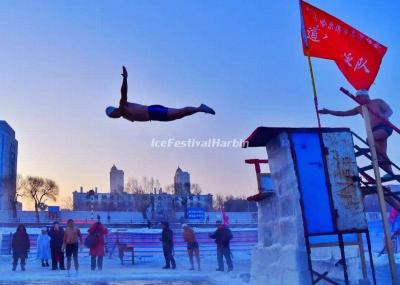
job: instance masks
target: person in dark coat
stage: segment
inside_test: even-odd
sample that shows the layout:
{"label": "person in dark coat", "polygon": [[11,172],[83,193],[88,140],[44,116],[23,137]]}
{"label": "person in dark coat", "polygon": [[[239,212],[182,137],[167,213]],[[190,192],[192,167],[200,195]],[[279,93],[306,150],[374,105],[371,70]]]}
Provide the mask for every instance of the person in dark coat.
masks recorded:
{"label": "person in dark coat", "polygon": [[232,233],[229,228],[228,228],[223,224],[219,221],[217,223],[217,229],[214,233],[210,234],[210,238],[215,239],[215,243],[217,244],[217,254],[218,266],[217,271],[224,271],[224,264],[223,257],[225,257],[226,262],[228,266],[228,272],[232,271],[233,269],[232,258],[231,260],[230,242],[233,237]]}
{"label": "person in dark coat", "polygon": [[52,227],[49,232],[50,240],[51,257],[52,261],[52,270],[58,270],[56,269],[65,270],[64,259],[64,254],[62,250],[63,239],[64,235],[64,230],[60,227],[59,222],[55,221]]}
{"label": "person in dark coat", "polygon": [[18,264],[18,260],[20,259],[21,270],[25,272],[25,263],[30,247],[30,241],[25,226],[21,223],[17,228],[16,232],[13,234],[12,241],[13,261],[13,265],[12,270],[15,271]]}
{"label": "person in dark coat", "polygon": [[173,254],[174,245],[173,238],[173,232],[170,228],[168,222],[163,222],[161,223],[162,231],[162,236],[160,240],[162,241],[163,251],[166,265],[162,268],[165,269],[170,269],[172,265],[172,269],[176,269],[176,263]]}
{"label": "person in dark coat", "polygon": [[91,257],[91,270],[95,270],[97,265],[98,270],[102,271],[103,264],[103,260],[105,253],[105,241],[104,236],[109,233],[107,229],[99,220],[98,222],[94,223],[88,231],[88,233],[95,236],[97,240],[96,243],[95,247],[90,248],[90,250],[89,254]]}

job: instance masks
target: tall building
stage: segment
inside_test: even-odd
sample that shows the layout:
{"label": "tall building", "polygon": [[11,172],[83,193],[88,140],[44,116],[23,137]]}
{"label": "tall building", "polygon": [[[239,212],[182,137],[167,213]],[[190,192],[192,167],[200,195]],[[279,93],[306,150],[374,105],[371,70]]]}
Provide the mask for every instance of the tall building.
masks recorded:
{"label": "tall building", "polygon": [[112,194],[123,193],[124,191],[124,171],[122,170],[117,169],[117,168],[114,164],[110,172],[110,193]]}
{"label": "tall building", "polygon": [[6,121],[0,121],[0,211],[2,215],[2,219],[7,219],[16,218],[16,205],[15,201],[16,187],[17,165],[18,142],[15,138],[15,132]]}
{"label": "tall building", "polygon": [[182,212],[187,213],[188,209],[193,208],[197,209],[201,208],[205,211],[212,211],[212,195],[191,194],[190,176],[188,172],[184,172],[178,166],[174,178],[175,194],[168,194],[160,189],[155,190],[150,193],[135,194],[124,192],[124,172],[113,165],[110,172],[110,193],[104,193],[98,192],[96,187],[90,191],[84,191],[82,186],[79,191],[73,191],[73,209],[76,211],[90,211],[92,208],[96,211],[129,211],[142,212],[144,219],[173,219],[176,212]]}
{"label": "tall building", "polygon": [[179,167],[178,167],[175,174],[174,179],[174,185],[175,195],[180,196],[189,196],[191,192],[190,190],[191,186],[190,181],[190,175],[189,173],[184,171]]}

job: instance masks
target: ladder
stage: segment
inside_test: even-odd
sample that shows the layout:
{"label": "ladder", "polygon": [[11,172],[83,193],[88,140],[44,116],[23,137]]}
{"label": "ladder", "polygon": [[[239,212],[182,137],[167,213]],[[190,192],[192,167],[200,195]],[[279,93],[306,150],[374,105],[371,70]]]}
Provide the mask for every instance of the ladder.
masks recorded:
{"label": "ladder", "polygon": [[[376,183],[373,172],[372,158],[368,144],[365,140],[353,132],[352,133],[353,137],[362,147],[355,143],[354,144],[355,156],[356,156],[358,168],[360,176],[359,179],[361,186],[361,190],[364,196],[378,193],[377,192]],[[400,193],[393,192],[387,185],[383,185],[384,196],[387,203],[398,211],[400,211]],[[381,168],[382,172],[387,174],[385,178],[381,178],[382,183],[393,182],[400,182],[400,175],[395,175],[388,173]],[[391,161],[388,161],[392,167],[400,172],[400,167]],[[361,161],[361,158],[364,158],[364,161]]]}

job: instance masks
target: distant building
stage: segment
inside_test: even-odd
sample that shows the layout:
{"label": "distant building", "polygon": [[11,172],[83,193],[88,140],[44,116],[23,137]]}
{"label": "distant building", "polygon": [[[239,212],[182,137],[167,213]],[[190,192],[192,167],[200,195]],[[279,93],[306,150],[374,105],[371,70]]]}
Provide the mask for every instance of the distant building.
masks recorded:
{"label": "distant building", "polygon": [[184,171],[179,167],[178,167],[175,174],[174,179],[174,194],[178,196],[185,196],[190,195],[190,189],[191,185],[190,180],[190,175],[189,173]]}
{"label": "distant building", "polygon": [[[98,193],[97,187],[84,191],[83,187],[80,187],[80,190],[73,192],[73,210],[78,211],[90,211],[93,203],[93,211],[138,211],[135,207],[135,197],[132,195],[125,192],[103,193]],[[90,194],[93,193],[93,195]]]}
{"label": "distant building", "polygon": [[16,205],[15,201],[16,189],[17,165],[18,142],[15,138],[15,132],[6,121],[0,121],[0,211],[2,216],[2,220],[16,218]]}
{"label": "distant building", "polygon": [[114,194],[116,193],[120,193],[124,192],[124,171],[122,170],[117,169],[117,168],[114,164],[110,172],[110,193]]}
{"label": "distant building", "polygon": [[205,211],[212,211],[212,194],[202,195],[191,195],[190,174],[181,170],[178,166],[174,179],[174,194],[169,194],[159,189],[154,189],[152,193],[140,194],[131,194],[123,191],[124,171],[116,169],[115,165],[111,168],[110,175],[110,193],[102,193],[98,192],[97,187],[89,190],[85,190],[81,186],[79,191],[73,192],[73,209],[76,211],[89,211],[93,208],[94,211],[130,211],[141,212],[144,218],[155,219],[170,219],[174,217],[176,212],[182,212],[186,213],[189,208],[203,209]]}

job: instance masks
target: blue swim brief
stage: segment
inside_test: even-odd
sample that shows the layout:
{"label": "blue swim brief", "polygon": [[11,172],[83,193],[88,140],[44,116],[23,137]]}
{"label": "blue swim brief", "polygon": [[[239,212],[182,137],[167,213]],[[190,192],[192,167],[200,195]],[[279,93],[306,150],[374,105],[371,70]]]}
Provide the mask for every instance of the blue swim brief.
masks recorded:
{"label": "blue swim brief", "polygon": [[161,105],[149,105],[148,108],[149,116],[150,120],[159,121],[167,121],[168,115],[168,108],[165,107]]}
{"label": "blue swim brief", "polygon": [[380,129],[386,131],[389,137],[393,132],[393,129],[391,127],[384,124],[379,124],[375,126],[375,128],[374,126],[372,130],[373,132]]}

